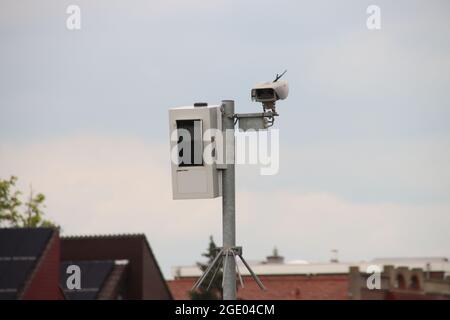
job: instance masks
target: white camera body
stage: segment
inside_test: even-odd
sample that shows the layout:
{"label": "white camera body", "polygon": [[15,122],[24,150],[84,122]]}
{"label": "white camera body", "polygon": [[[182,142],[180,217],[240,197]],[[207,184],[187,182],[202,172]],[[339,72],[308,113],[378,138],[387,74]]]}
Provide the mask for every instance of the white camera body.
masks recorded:
{"label": "white camera body", "polygon": [[251,97],[253,101],[261,102],[265,103],[266,102],[274,102],[278,100],[282,100],[286,99],[289,93],[289,86],[287,81],[280,80],[282,81],[269,82],[258,84],[251,90]]}

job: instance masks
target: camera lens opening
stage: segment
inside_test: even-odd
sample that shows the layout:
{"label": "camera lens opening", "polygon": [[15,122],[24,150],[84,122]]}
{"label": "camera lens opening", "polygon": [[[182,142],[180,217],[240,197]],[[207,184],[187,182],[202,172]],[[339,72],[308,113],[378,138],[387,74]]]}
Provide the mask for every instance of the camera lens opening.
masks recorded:
{"label": "camera lens opening", "polygon": [[268,88],[264,89],[257,89],[256,92],[256,99],[261,100],[272,100],[277,97],[275,97],[275,93],[273,89],[271,88]]}

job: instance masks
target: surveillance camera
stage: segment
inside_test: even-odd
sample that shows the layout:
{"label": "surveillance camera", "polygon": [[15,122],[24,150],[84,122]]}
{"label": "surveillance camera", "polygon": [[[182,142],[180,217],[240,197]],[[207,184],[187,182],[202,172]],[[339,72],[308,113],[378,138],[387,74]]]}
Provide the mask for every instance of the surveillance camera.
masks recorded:
{"label": "surveillance camera", "polygon": [[[279,115],[276,110],[275,104],[277,100],[283,100],[287,98],[289,91],[289,86],[287,81],[278,81],[287,71],[286,69],[283,73],[277,74],[273,82],[269,82],[258,84],[251,90],[251,95],[252,101],[262,102],[263,111],[262,115],[263,121],[263,127],[266,128],[273,126],[275,119],[275,117]],[[245,120],[240,119],[240,127],[242,121],[244,121],[243,128],[246,125]]]}
{"label": "surveillance camera", "polygon": [[263,103],[274,102],[278,100],[283,100],[287,98],[289,91],[288,81],[275,81],[273,82],[268,82],[259,84],[254,87],[251,91],[251,97],[253,101],[261,102]]}

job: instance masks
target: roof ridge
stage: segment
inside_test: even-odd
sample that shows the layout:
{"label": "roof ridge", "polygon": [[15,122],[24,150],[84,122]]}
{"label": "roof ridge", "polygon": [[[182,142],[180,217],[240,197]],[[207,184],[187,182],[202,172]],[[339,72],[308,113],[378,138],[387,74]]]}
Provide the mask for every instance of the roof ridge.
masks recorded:
{"label": "roof ridge", "polygon": [[128,234],[101,234],[81,235],[75,235],[61,236],[61,240],[71,240],[88,239],[92,239],[96,238],[101,239],[111,239],[118,238],[116,239],[131,238],[136,238],[145,237],[145,233],[132,233]]}

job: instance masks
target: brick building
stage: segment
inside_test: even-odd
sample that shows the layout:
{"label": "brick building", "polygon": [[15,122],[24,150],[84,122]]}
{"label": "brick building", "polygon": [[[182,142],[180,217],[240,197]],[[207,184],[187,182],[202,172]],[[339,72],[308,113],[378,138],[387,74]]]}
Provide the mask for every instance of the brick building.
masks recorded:
{"label": "brick building", "polygon": [[[356,266],[350,267],[349,274],[349,297],[353,299],[374,300],[446,300],[450,299],[450,276],[448,276],[448,261],[445,259],[428,259],[425,270],[417,267],[410,268],[405,266],[395,268],[393,265],[385,265],[382,270],[379,283],[380,288],[376,290],[368,288],[367,282],[372,273],[363,272]],[[428,260],[434,260],[435,264],[441,264],[441,267],[435,265],[432,271],[431,262]]]}
{"label": "brick building", "polygon": [[[67,299],[81,299],[85,300],[98,299],[173,299],[164,279],[150,247],[144,235],[119,235],[74,237],[60,238],[58,230],[47,228],[9,228],[0,230],[0,299],[44,299],[48,300]],[[76,266],[80,272],[81,289],[67,288],[67,278],[72,274],[67,272],[69,266]]]}
{"label": "brick building", "polygon": [[[261,291],[242,265],[240,267],[244,282],[244,288],[238,287],[238,298],[247,300],[260,299],[294,299],[313,300],[330,299],[334,300],[365,299],[450,299],[450,264],[446,258],[376,259],[369,262],[353,263],[344,263],[334,260],[328,263],[309,263],[305,261],[295,261],[285,264],[283,258],[278,256],[270,256],[265,261],[251,263],[252,268],[264,284],[268,291]],[[197,266],[190,267],[173,267],[174,280],[167,281],[174,299],[189,299],[189,290],[202,273]],[[368,268],[376,266],[379,270],[380,288],[370,290],[367,286],[367,279],[373,274],[367,272]]]}
{"label": "brick building", "polygon": [[[64,263],[61,273],[61,285],[66,293],[74,299],[87,299],[91,298],[106,299],[171,299],[171,294],[166,283],[145,235],[138,234],[136,235],[112,235],[64,237],[61,241],[61,259]],[[65,285],[67,276],[63,270],[69,263],[80,266],[83,277],[81,290],[68,290]]]}

